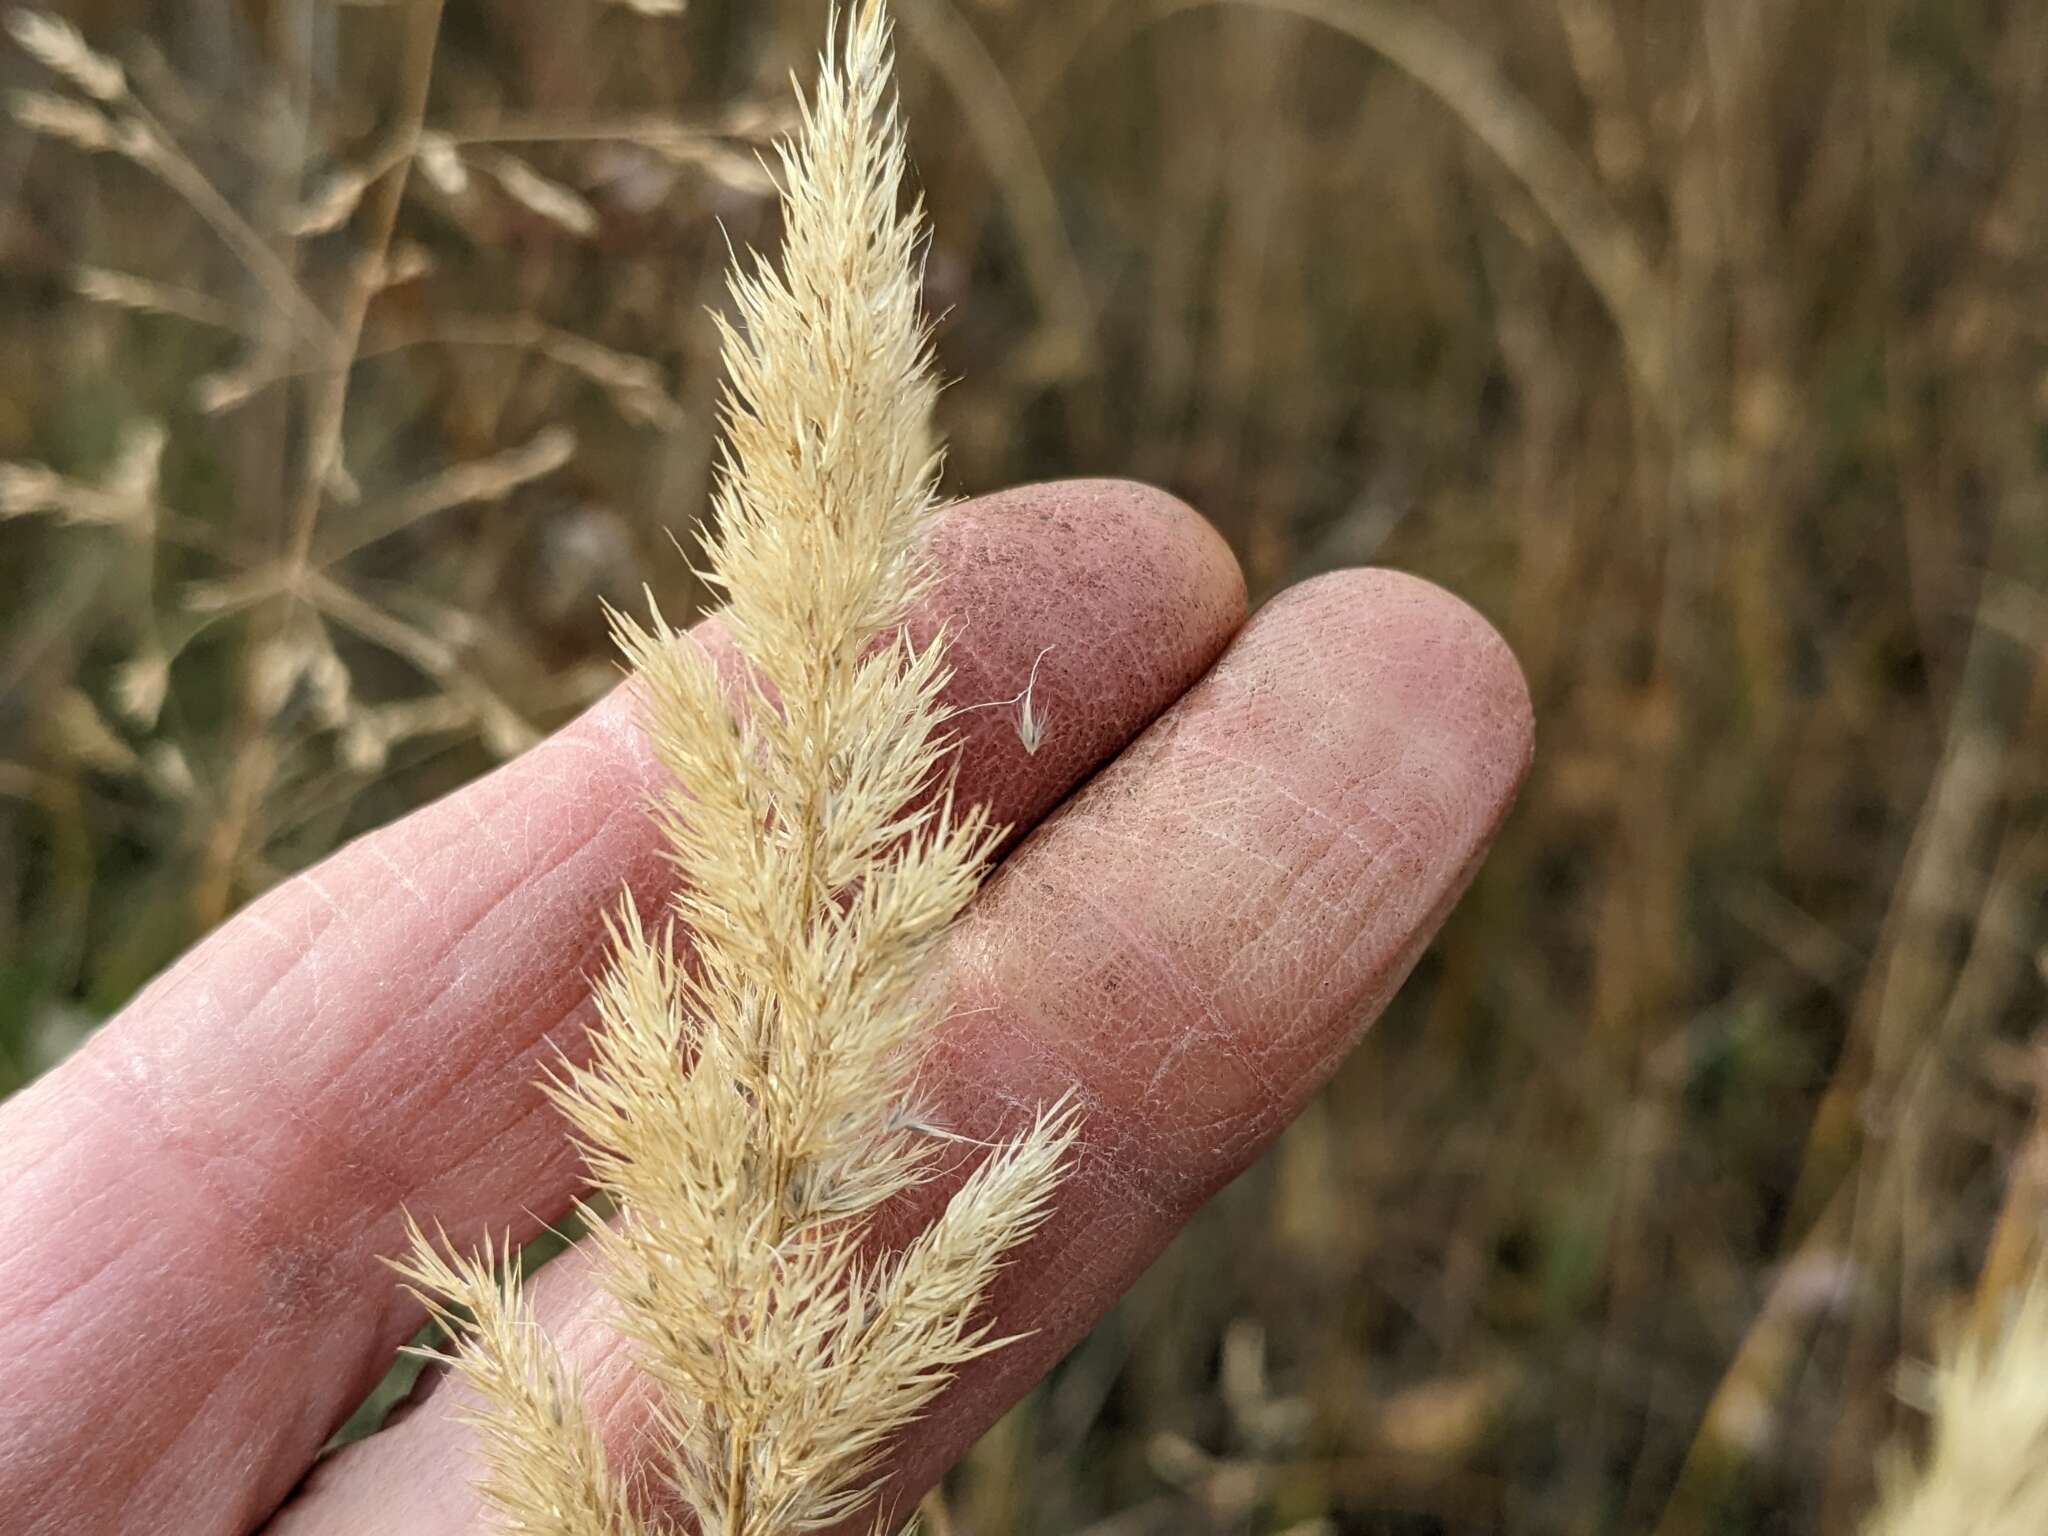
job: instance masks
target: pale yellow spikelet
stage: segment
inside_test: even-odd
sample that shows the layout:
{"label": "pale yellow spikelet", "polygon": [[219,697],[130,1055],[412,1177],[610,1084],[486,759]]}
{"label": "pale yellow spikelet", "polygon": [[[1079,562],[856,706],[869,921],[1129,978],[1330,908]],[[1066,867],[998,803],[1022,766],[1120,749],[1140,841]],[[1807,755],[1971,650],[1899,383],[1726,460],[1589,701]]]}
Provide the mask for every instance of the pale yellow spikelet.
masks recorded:
{"label": "pale yellow spikelet", "polygon": [[532,1315],[515,1264],[501,1270],[490,1242],[473,1258],[447,1253],[445,1241],[435,1245],[415,1226],[411,1226],[412,1257],[396,1266],[409,1288],[457,1339],[448,1353],[424,1348],[413,1351],[448,1365],[473,1388],[481,1405],[466,1415],[480,1432],[486,1475],[481,1491],[511,1529],[527,1536],[640,1536],[643,1528],[625,1491],[613,1483],[597,1433],[587,1416],[575,1380]]}
{"label": "pale yellow spikelet", "polygon": [[112,103],[126,96],[126,75],[118,63],[92,49],[72,23],[49,12],[17,8],[8,15],[7,30],[21,49],[45,67],[96,100]]}
{"label": "pale yellow spikelet", "polygon": [[341,167],[325,176],[297,206],[286,211],[283,222],[286,234],[299,238],[326,234],[338,229],[352,217],[383,167],[373,164]]}
{"label": "pale yellow spikelet", "polygon": [[471,186],[468,170],[453,140],[445,134],[427,129],[420,134],[416,148],[414,165],[428,183],[444,195],[452,198],[464,195]]}
{"label": "pale yellow spikelet", "polygon": [[599,224],[597,212],[582,196],[566,186],[542,175],[530,165],[514,156],[500,151],[482,162],[508,197],[536,215],[580,238],[594,234]]}
{"label": "pale yellow spikelet", "polygon": [[1967,1345],[1934,1373],[1931,1384],[1931,1439],[1924,1463],[1916,1469],[1905,1457],[1888,1467],[1881,1507],[1865,1529],[1869,1536],[2035,1536],[2048,1529],[2048,1277],[2039,1277],[2018,1301],[2003,1334]]}
{"label": "pale yellow spikelet", "polygon": [[121,147],[121,136],[116,124],[90,104],[52,92],[25,90],[12,93],[9,108],[16,121],[29,132],[60,141],[92,153],[114,152]]}
{"label": "pale yellow spikelet", "polygon": [[151,643],[116,668],[113,677],[113,696],[122,714],[133,723],[146,729],[155,727],[169,689],[171,660],[161,647]]}
{"label": "pale yellow spikelet", "polygon": [[166,438],[159,424],[146,422],[131,428],[112,467],[98,483],[62,475],[42,464],[0,461],[0,520],[45,513],[74,524],[124,528],[139,536],[147,536],[156,513],[157,474]]}
{"label": "pale yellow spikelet", "polygon": [[[930,1227],[898,1252],[877,1252],[868,1229],[881,1207],[934,1176],[963,1138],[932,1135],[913,1104],[918,1064],[937,1016],[931,967],[937,944],[973,897],[999,836],[983,811],[955,803],[950,776],[945,640],[914,645],[903,626],[933,578],[925,547],[939,504],[931,415],[937,390],[920,310],[922,215],[901,205],[906,151],[892,96],[891,26],[879,2],[834,23],[821,78],[779,166],[786,223],[781,267],[751,262],[732,281],[739,322],[723,328],[730,377],[715,533],[706,538],[706,572],[739,655],[728,677],[700,643],[663,623],[618,623],[650,739],[672,782],[655,809],[681,880],[670,910],[651,924],[628,902],[613,927],[615,958],[597,993],[601,1024],[587,1065],[566,1065],[548,1088],[581,1142],[594,1184],[618,1213],[592,1237],[624,1332],[660,1391],[661,1478],[701,1536],[789,1536],[866,1514],[887,1447],[967,1361],[1001,1346],[981,1308],[996,1270],[1042,1223],[1078,1126],[1063,1104],[985,1154]],[[528,1367],[468,1366],[487,1443],[513,1445],[529,1417]],[[415,1283],[468,1307],[487,1274],[415,1254]],[[507,1467],[492,1460],[492,1501],[508,1509]],[[463,1350],[509,1350],[488,1323]],[[687,931],[694,955],[685,966],[673,936]]]}
{"label": "pale yellow spikelet", "polygon": [[95,302],[144,313],[173,316],[218,329],[236,331],[245,329],[245,322],[232,306],[201,294],[122,271],[83,264],[73,272],[73,289],[81,296]]}

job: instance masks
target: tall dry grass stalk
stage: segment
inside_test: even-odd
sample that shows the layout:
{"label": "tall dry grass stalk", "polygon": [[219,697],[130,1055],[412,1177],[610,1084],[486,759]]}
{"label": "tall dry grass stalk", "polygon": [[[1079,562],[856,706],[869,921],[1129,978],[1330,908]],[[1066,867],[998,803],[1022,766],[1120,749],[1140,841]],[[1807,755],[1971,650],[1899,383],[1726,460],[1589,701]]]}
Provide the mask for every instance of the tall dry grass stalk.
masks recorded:
{"label": "tall dry grass stalk", "polygon": [[[569,1066],[548,1086],[581,1141],[594,1184],[620,1214],[592,1224],[619,1322],[661,1392],[659,1473],[704,1536],[772,1536],[844,1521],[871,1503],[882,1452],[964,1362],[999,1346],[977,1309],[998,1266],[1041,1221],[1075,1126],[1060,1107],[990,1153],[929,1228],[900,1251],[878,1256],[866,1239],[878,1209],[937,1173],[936,1145],[912,1103],[919,1052],[932,1020],[929,958],[974,892],[998,834],[981,811],[956,806],[945,768],[944,639],[916,648],[901,631],[910,604],[932,581],[923,542],[937,505],[933,373],[919,313],[922,215],[898,209],[906,149],[893,101],[890,23],[878,2],[835,24],[799,136],[782,154],[783,270],[751,264],[732,280],[742,325],[728,328],[727,442],[707,569],[746,667],[734,700],[706,648],[663,623],[617,626],[642,690],[646,728],[674,781],[657,811],[683,884],[671,910],[650,924],[629,902],[616,924],[617,958],[597,993],[603,1025],[589,1066]],[[608,1536],[664,1527],[606,1460],[570,1372],[541,1334],[515,1280],[499,1280],[492,1258],[447,1258],[418,1233],[403,1273],[443,1318],[465,1309],[476,1321],[448,1358],[477,1392],[487,1498],[517,1530]],[[678,927],[692,936],[694,964],[672,947]]]}
{"label": "tall dry grass stalk", "polygon": [[[603,175],[605,148],[676,168],[643,188],[637,210],[699,225],[701,245],[671,244],[662,273],[690,295],[725,255],[708,212],[661,193],[686,181],[731,195],[722,213],[744,227],[767,179],[751,149],[771,125],[747,100],[724,103],[712,122],[686,124],[660,109],[585,120],[566,103],[539,115],[484,108],[431,124],[426,111],[444,49],[439,0],[408,0],[321,21],[310,11],[251,52],[271,65],[232,93],[263,101],[264,132],[184,72],[206,62],[173,28],[107,51],[66,18],[34,8],[5,11],[6,38],[35,70],[0,108],[52,162],[100,161],[128,183],[123,218],[181,217],[198,240],[109,232],[110,264],[87,260],[33,213],[9,227],[37,230],[42,275],[127,335],[134,324],[192,349],[162,398],[130,404],[127,387],[95,391],[86,441],[51,441],[41,457],[0,446],[0,522],[21,539],[31,518],[84,528],[62,554],[91,568],[96,534],[121,536],[105,578],[128,589],[82,605],[99,640],[125,657],[89,691],[136,735],[138,764],[173,752],[199,764],[189,792],[159,806],[189,864],[188,923],[203,930],[333,835],[310,830],[460,742],[502,758],[533,744],[546,720],[603,689],[608,665],[561,665],[549,641],[520,655],[518,614],[540,596],[519,548],[531,533],[626,529],[591,476],[588,417],[569,423],[577,395],[607,402],[599,434],[623,427],[636,452],[708,464],[708,432],[671,392],[668,365],[542,317],[536,292],[496,293],[476,268],[514,218],[547,230],[535,247],[593,246],[591,221],[628,212]],[[597,587],[624,590],[633,562],[622,546],[573,593],[575,612],[595,617]],[[397,70],[371,93],[391,106],[365,120],[363,84],[333,67],[343,57]],[[545,174],[504,147],[588,144]],[[486,543],[447,563],[419,558],[425,546],[473,538],[481,514]],[[578,623],[568,638],[579,652],[601,642],[601,628]],[[482,370],[462,358],[503,352],[510,366]]]}

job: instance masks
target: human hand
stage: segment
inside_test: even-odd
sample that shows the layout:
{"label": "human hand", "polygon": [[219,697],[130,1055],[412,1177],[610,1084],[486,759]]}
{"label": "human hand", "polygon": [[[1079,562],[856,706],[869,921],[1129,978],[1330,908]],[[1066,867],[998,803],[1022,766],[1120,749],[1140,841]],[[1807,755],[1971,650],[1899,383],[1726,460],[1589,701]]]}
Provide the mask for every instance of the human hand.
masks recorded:
{"label": "human hand", "polygon": [[[381,1260],[405,1250],[405,1211],[467,1250],[489,1233],[523,1240],[566,1213],[580,1186],[577,1158],[535,1084],[558,1050],[582,1056],[607,915],[625,883],[649,910],[663,898],[665,867],[645,803],[660,778],[622,692],[502,771],[351,846],[255,903],[172,969],[60,1068],[0,1108],[0,1512],[22,1534],[139,1532],[447,1536],[486,1529],[457,1385],[413,1401],[385,1431],[315,1466],[317,1452],[423,1321]],[[1048,734],[1029,754],[1000,710],[963,715],[960,785],[1021,837],[949,944],[944,1025],[927,1078],[947,1132],[979,1138],[1073,1089],[1087,1112],[1081,1149],[1052,1219],[996,1284],[998,1331],[1029,1337],[970,1366],[892,1457],[886,1497],[905,1508],[1104,1311],[1194,1211],[1278,1135],[1387,1000],[1464,887],[1513,798],[1530,756],[1530,705],[1512,656],[1478,616],[1432,586],[1384,572],[1350,572],[1304,584],[1244,623],[1242,579],[1214,531],[1169,496],[1116,482],[1014,491],[955,509],[938,536],[943,581],[918,622],[952,622],[956,705],[1013,695],[1038,660],[1033,699]],[[542,1272],[534,1300],[583,1379],[620,1465],[630,1469],[648,1405],[582,1263],[573,1253]]]}

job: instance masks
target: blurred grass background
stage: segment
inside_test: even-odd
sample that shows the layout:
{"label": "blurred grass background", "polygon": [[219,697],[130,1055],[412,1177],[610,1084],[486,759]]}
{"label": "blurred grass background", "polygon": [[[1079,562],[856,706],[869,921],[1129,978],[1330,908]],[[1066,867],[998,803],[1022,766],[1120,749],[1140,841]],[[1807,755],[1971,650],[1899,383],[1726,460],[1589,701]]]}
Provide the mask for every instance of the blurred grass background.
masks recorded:
{"label": "blurred grass background", "polygon": [[[1413,983],[1314,1109],[952,1480],[934,1525],[952,1533],[1851,1532],[1869,1505],[1875,1448],[1917,1428],[1919,1362],[2033,1271],[2048,1210],[2044,970],[2048,970],[2048,482],[2048,10],[2016,0],[1241,0],[897,0],[918,169],[930,203],[954,488],[1085,473],[1141,476],[1183,494],[1232,539],[1258,597],[1321,569],[1376,560],[1434,577],[1486,611],[1524,659],[1542,723],[1539,767],[1503,844]],[[820,35],[823,4],[560,0],[78,2],[60,12],[127,71],[105,102],[13,47],[0,62],[12,109],[0,149],[0,1093],[42,1071],[186,945],[266,884],[517,750],[610,683],[599,598],[696,600],[668,539],[705,505],[725,240],[772,241],[773,208],[753,159]]]}

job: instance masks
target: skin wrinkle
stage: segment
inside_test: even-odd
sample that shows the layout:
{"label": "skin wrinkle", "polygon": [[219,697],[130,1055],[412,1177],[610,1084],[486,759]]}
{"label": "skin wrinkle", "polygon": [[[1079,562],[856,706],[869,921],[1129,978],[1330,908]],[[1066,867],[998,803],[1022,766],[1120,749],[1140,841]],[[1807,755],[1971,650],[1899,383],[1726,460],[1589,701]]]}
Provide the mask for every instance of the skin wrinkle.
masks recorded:
{"label": "skin wrinkle", "polygon": [[[1263,847],[1232,835],[1227,829],[1210,826],[1200,817],[1189,818],[1185,827],[1190,836],[1214,841],[1238,857],[1281,877],[1281,885],[1298,888],[1321,909],[1335,914],[1358,909],[1358,901],[1324,893],[1316,889],[1313,874],[1338,846],[1365,847],[1356,833],[1341,826],[1329,813],[1300,800],[1301,807],[1331,822],[1332,837],[1319,848],[1315,860],[1303,869],[1284,857],[1267,854]],[[1241,965],[1249,964],[1253,951],[1247,944],[1235,947],[1218,981],[1231,980]],[[1347,889],[1353,893],[1376,873],[1380,857],[1368,847],[1369,859],[1350,879]],[[1191,749],[1235,766],[1256,770],[1255,776],[1271,776],[1256,765],[1195,743]],[[1243,882],[1233,892],[1247,908],[1270,904],[1270,897],[1250,898],[1251,882]],[[1229,796],[1206,803],[1207,811],[1228,809]],[[1286,995],[1284,986],[1266,989],[1274,995]],[[1283,787],[1274,782],[1276,792]],[[1386,818],[1374,816],[1382,824]]]}
{"label": "skin wrinkle", "polygon": [[[346,1092],[345,1080],[339,1073],[335,1082],[302,1102],[279,1095],[285,1102],[285,1112],[299,1126],[309,1148],[337,1148],[333,1154],[310,1160],[336,1163],[363,1177],[351,1181],[360,1187],[366,1178],[372,1179],[388,1199],[401,1198],[408,1190],[408,1182],[401,1171],[370,1158],[356,1156],[348,1149],[364,1144],[344,1133],[331,1135],[325,1127],[332,1122],[347,1126],[346,1116],[324,1118],[321,1112]],[[393,1097],[393,1107],[403,1108],[411,1104],[416,1093],[429,1101],[452,1091],[454,1084],[438,1084],[430,1079],[409,1087]],[[349,1065],[359,1070],[376,1042],[364,1040]],[[231,1198],[233,1191],[227,1191],[223,1198]]]}
{"label": "skin wrinkle", "polygon": [[[472,806],[465,800],[456,800],[455,804],[466,821],[465,834],[483,840],[493,853],[509,861],[529,862],[527,845],[523,842],[517,847],[505,839],[499,831],[496,818],[486,813],[481,806]],[[522,817],[522,827],[530,825],[530,819]]]}
{"label": "skin wrinkle", "polygon": [[414,900],[422,910],[433,911],[434,902],[427,892],[416,883],[406,868],[392,856],[382,841],[372,840],[366,844],[367,856],[384,869],[402,891]]}
{"label": "skin wrinkle", "polygon": [[[565,885],[576,891],[584,861],[601,859],[606,850],[598,846],[604,830],[614,826],[616,817],[607,817],[600,829],[575,852],[527,882],[507,885],[480,917],[465,924],[440,969],[449,973],[444,981],[427,994],[413,1012],[430,1016],[450,1000],[462,1001],[458,994],[463,982],[502,969],[477,964],[471,951],[480,946],[503,959],[491,946],[499,936],[490,930],[499,920],[507,903],[516,899],[524,905],[530,893],[536,910],[516,913],[518,930],[532,936],[526,948],[538,954],[544,946],[540,935],[559,926],[568,929],[576,915],[571,903],[569,910],[555,910],[565,904],[548,900],[555,887]],[[471,1061],[490,1064],[502,1061],[502,1052],[494,1042],[476,1039]],[[412,1104],[405,1089],[388,1104],[391,1113],[415,1113],[432,1107],[432,1101]],[[592,931],[576,955],[580,962],[603,952],[602,931]],[[443,1095],[453,1092],[470,1076],[466,1069],[447,1082]],[[582,971],[580,966],[566,973],[572,982]]]}
{"label": "skin wrinkle", "polygon": [[252,907],[242,915],[242,919],[252,929],[278,944],[283,944],[292,942],[287,934],[271,925],[266,917],[256,908]]}
{"label": "skin wrinkle", "polygon": [[[1179,976],[1173,955],[1167,948],[1121,917],[1115,908],[1107,903],[1099,893],[1085,888],[1070,888],[1065,894],[1093,911],[1105,928],[1131,943],[1129,953],[1139,960],[1149,962],[1156,972],[1169,980],[1177,979],[1183,984],[1175,989],[1195,1004],[1200,1015],[1220,1039],[1227,1031],[1212,999],[1193,986],[1190,978]],[[1184,1032],[1177,1024],[1164,1035],[1169,1046]]]}
{"label": "skin wrinkle", "polygon": [[[103,1277],[120,1265],[125,1255],[115,1251],[99,1257],[85,1273],[67,1281],[64,1289],[58,1290],[23,1314],[21,1320],[23,1325],[33,1325],[52,1320],[52,1314],[69,1305],[83,1307],[91,1300],[94,1288]],[[110,1201],[118,1197],[118,1187],[105,1191],[103,1198]]]}
{"label": "skin wrinkle", "polygon": [[[236,1369],[261,1349],[275,1347],[278,1341],[254,1334],[233,1358],[220,1364],[209,1375],[209,1382],[197,1410],[190,1414],[164,1452],[159,1463],[172,1466],[187,1465],[190,1469],[185,1483],[217,1474],[219,1467],[208,1468],[205,1454],[185,1460],[178,1453],[190,1441],[209,1445],[216,1437],[209,1422]],[[121,1511],[123,1518],[149,1519],[158,1506],[159,1492],[146,1486],[137,1486],[128,1494]],[[257,1516],[260,1512],[243,1504],[236,1513],[244,1520]]]}
{"label": "skin wrinkle", "polygon": [[[454,1237],[537,1226],[532,1216],[574,1191],[574,1158],[531,1090],[543,1042],[576,1046],[588,1028],[586,971],[599,915],[616,899],[618,869],[639,859],[649,892],[667,885],[642,805],[654,763],[617,703],[488,781],[389,833],[425,853],[407,861],[421,885],[450,891],[430,912],[387,910],[388,873],[361,846],[258,905],[262,921],[204,945],[71,1062],[0,1109],[4,1139],[67,1152],[0,1173],[0,1270],[46,1280],[66,1262],[115,1261],[89,1317],[56,1332],[23,1319],[24,1288],[0,1286],[0,1347],[30,1364],[0,1385],[0,1501],[33,1511],[25,1536],[60,1530],[232,1532],[277,1498],[417,1319],[375,1257],[399,1248],[388,1189],[433,1190]],[[995,770],[989,793],[1006,819],[1028,822],[1201,674],[1242,614],[1242,583],[1216,535],[1172,498],[1133,487],[1088,485],[1018,492],[961,510],[940,529],[941,564],[952,572],[954,540],[977,557],[941,600],[984,617],[974,644],[1009,672],[1055,643],[1040,675],[1067,703],[1044,753],[1031,759],[999,711],[975,719],[973,758]],[[180,1186],[176,1126],[206,1125],[202,1140],[244,1151],[259,1181],[223,1192]],[[509,905],[475,863],[490,864],[477,821],[488,820],[527,856],[513,878],[535,901]],[[39,1403],[77,1397],[81,1382],[98,1407],[65,1430]],[[148,1182],[86,1217],[70,1192],[121,1188],[130,1170]],[[454,1127],[412,1121],[399,1106],[436,1088]],[[342,1122],[323,1140],[291,1108],[312,1105]],[[148,1097],[159,1116],[108,1115],[109,1083],[118,1102]],[[1105,661],[1146,653],[1149,683]],[[324,1016],[308,1014],[310,950]],[[423,1012],[415,993],[432,983],[442,1002]],[[353,901],[369,920],[333,931]],[[412,930],[470,923],[439,938]],[[264,1338],[244,1355],[218,1345]],[[175,1443],[197,1466],[164,1459]],[[208,1376],[232,1352],[236,1370]],[[221,1221],[243,1227],[223,1244]]]}
{"label": "skin wrinkle", "polygon": [[[1316,1067],[1321,1079],[1327,1078],[1369,1024],[1371,1016],[1389,1000],[1428,944],[1428,936],[1434,933],[1462,897],[1477,872],[1484,850],[1483,844],[1437,901],[1431,906],[1415,929],[1416,935],[1396,953],[1389,968],[1389,978],[1367,993],[1359,1010],[1361,1017],[1355,1029],[1340,1041]],[[1366,935],[1360,934],[1343,950],[1344,963],[1363,945]],[[1488,842],[1497,828],[1497,822],[1480,834]]]}
{"label": "skin wrinkle", "polygon": [[[279,895],[309,895],[317,899],[327,910],[331,918],[345,923],[350,911],[329,891],[324,881],[324,866],[316,866],[284,888]],[[356,942],[352,935],[344,933],[343,938],[349,942]]]}
{"label": "skin wrinkle", "polygon": [[[577,964],[561,968],[558,984],[541,990],[563,993],[562,1012],[513,1057],[491,1064],[492,1076],[512,1075],[525,1084],[538,1076],[540,1064],[554,1060],[555,1049],[582,1035],[590,1014],[587,984],[582,978],[589,964],[605,952],[602,932],[592,931],[575,957]],[[557,929],[574,929],[574,910],[558,911],[544,901],[550,884],[577,885],[578,861],[591,857],[603,858],[605,834],[614,831],[622,818],[640,815],[637,807],[623,807],[606,816],[593,833],[527,888],[541,897],[537,911],[519,914],[519,930],[538,934]],[[508,897],[501,894],[482,919],[468,927],[449,959],[456,969],[448,984],[428,997],[424,1006],[413,1011],[431,1014],[465,978],[490,971],[471,953],[480,947],[490,952],[496,936],[486,931]],[[467,1067],[451,1077],[409,1085],[387,1101],[386,1118],[405,1119],[430,1115],[435,1108],[471,1086],[472,1073]],[[416,1181],[389,1180],[388,1201],[393,1210],[416,1191]],[[379,1238],[387,1247],[396,1241],[399,1228],[395,1220]],[[486,1151],[491,1137],[480,1136],[475,1149]],[[572,1020],[580,1024],[571,1036],[563,1027]],[[566,1195],[552,1214],[558,1216],[567,1204]],[[528,947],[538,953],[542,942],[537,938]],[[373,1260],[365,1275],[379,1274]],[[536,1108],[542,1104],[537,1093],[532,1095]]]}
{"label": "skin wrinkle", "polygon": [[[1265,777],[1275,792],[1288,800],[1294,808],[1329,824],[1334,836],[1356,847],[1368,847],[1358,829],[1346,825],[1325,806],[1298,795],[1288,788],[1271,765],[1250,760],[1213,745],[1203,744],[1195,749],[1211,759],[1240,771]],[[1431,840],[1417,835],[1405,819],[1376,808],[1368,808],[1362,813],[1377,829],[1386,833],[1390,840],[1388,847],[1374,850],[1381,857],[1397,852],[1408,852],[1422,857]],[[1397,764],[1397,771],[1406,769],[1408,764]]]}
{"label": "skin wrinkle", "polygon": [[[165,1107],[161,1092],[149,1092],[159,1083],[155,1076],[118,1074],[102,1076],[102,1080],[125,1093],[130,1106],[154,1128],[154,1140],[167,1149],[186,1149],[186,1155],[193,1158],[193,1184],[204,1184],[216,1194],[232,1194],[207,1180],[207,1173],[215,1161],[215,1155],[200,1147]],[[176,1166],[176,1159],[162,1159],[134,1171],[163,1180]],[[208,1205],[213,1218],[233,1211],[233,1201],[219,1197]],[[208,1241],[224,1241],[234,1236],[230,1225],[216,1222]],[[134,1200],[135,1211],[150,1208],[151,1200]],[[108,1203],[119,1205],[119,1199]]]}
{"label": "skin wrinkle", "polygon": [[[206,1405],[230,1378],[231,1372],[239,1357],[209,1350],[193,1350],[186,1347],[183,1340],[168,1340],[170,1347],[179,1352],[174,1358],[155,1362],[156,1367],[199,1373],[200,1379],[216,1384],[208,1387],[197,1412],[186,1420],[187,1425],[203,1417]],[[130,1249],[118,1255],[108,1273],[111,1277],[124,1268],[136,1270],[146,1280],[149,1268],[145,1257]],[[89,1432],[94,1426],[94,1422],[88,1415],[79,1426]],[[244,1348],[243,1355],[256,1347],[256,1340],[250,1339]]]}
{"label": "skin wrinkle", "polygon": [[[1321,1083],[1407,973],[1469,879],[1528,767],[1529,700],[1511,658],[1476,616],[1443,594],[1407,578],[1368,572],[1324,579],[1275,602],[1248,627],[1214,673],[1014,850],[948,945],[949,1020],[923,1078],[945,1124],[984,1139],[1027,1109],[1077,1087],[1090,1107],[1081,1151],[1048,1228],[1003,1272],[991,1303],[1005,1333],[1031,1333],[1012,1349],[972,1364],[902,1450],[891,1495],[903,1507],[1120,1293],[1199,1204],[1247,1164]],[[401,1485],[419,1536],[467,1536],[480,1527],[459,1473],[415,1485],[411,1478],[473,1455],[450,1387],[398,1428],[325,1465],[271,1536],[368,1536],[378,1496]],[[1252,848],[1261,832],[1301,826],[1302,785],[1351,836],[1318,839],[1359,866],[1282,883],[1266,922],[1247,938],[1218,937],[1216,891],[1236,891],[1241,856],[1184,813],[1192,795]],[[574,1258],[543,1273],[533,1295],[544,1322],[566,1321],[614,1449],[631,1447],[645,1399],[626,1396],[627,1350],[603,1328],[587,1265]],[[1181,997],[1203,994],[1250,950],[1268,951],[1317,981],[1290,993],[1246,984],[1216,990],[1217,1015],[1190,1033]],[[1225,800],[1214,794],[1217,732],[1245,759],[1285,766],[1287,774],[1232,772]],[[1443,839],[1388,858],[1389,816],[1420,815]],[[1225,683],[1259,677],[1269,702],[1248,736]],[[1445,713],[1442,658],[1481,652]],[[1362,679],[1339,712],[1322,681],[1341,660]],[[1146,991],[1134,979],[1164,957],[1179,964],[1174,987]],[[1118,891],[1116,940],[1105,944],[1102,891]],[[1337,888],[1362,892],[1341,924],[1326,903]],[[1341,715],[1327,733],[1304,730],[1307,721]],[[1414,732],[1429,742],[1388,743],[1388,735]]]}

